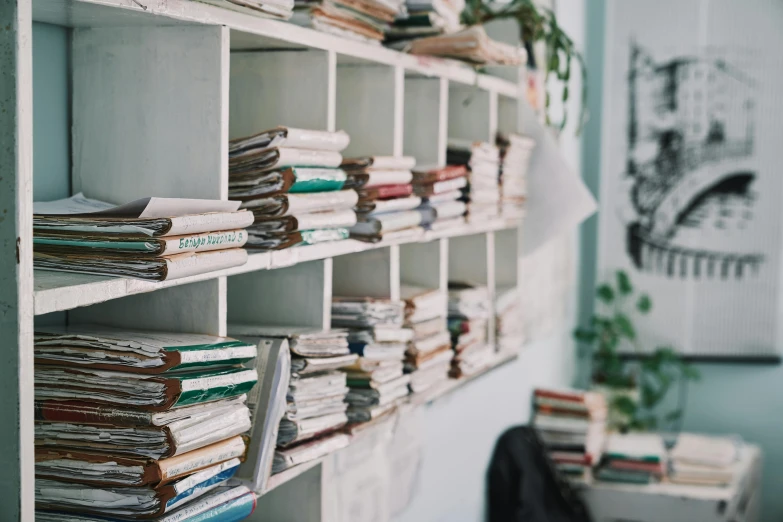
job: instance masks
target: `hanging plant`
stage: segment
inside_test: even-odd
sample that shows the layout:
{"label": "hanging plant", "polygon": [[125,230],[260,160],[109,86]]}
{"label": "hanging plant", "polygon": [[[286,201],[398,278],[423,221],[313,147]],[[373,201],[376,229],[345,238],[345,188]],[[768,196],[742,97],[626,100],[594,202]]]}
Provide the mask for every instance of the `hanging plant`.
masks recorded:
{"label": "hanging plant", "polygon": [[[563,85],[561,99],[563,103],[563,113],[561,121],[557,125],[561,131],[568,122],[567,103],[570,97],[569,84],[575,61],[582,76],[581,108],[576,133],[580,133],[587,119],[587,73],[583,56],[576,48],[572,40],[560,27],[552,10],[535,5],[533,0],[513,0],[509,2],[493,0],[467,0],[465,9],[462,14],[463,22],[468,25],[484,24],[493,20],[512,19],[518,22],[520,34],[520,42],[531,44],[541,42],[545,43],[546,57],[544,67],[546,83],[552,73]],[[548,91],[545,96],[545,113],[547,124],[551,124],[550,113],[550,95]]]}

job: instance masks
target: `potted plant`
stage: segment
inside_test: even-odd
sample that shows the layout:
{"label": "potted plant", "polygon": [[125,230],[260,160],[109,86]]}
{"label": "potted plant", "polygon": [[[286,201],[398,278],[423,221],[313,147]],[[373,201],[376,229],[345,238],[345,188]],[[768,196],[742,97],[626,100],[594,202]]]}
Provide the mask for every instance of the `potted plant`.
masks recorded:
{"label": "potted plant", "polygon": [[[637,295],[626,271],[617,271],[614,283],[602,283],[596,290],[597,306],[588,326],[577,328],[574,333],[575,340],[589,347],[592,361],[591,378],[592,387],[605,393],[609,409],[609,426],[620,431],[659,429],[675,433],[679,431],[684,411],[687,386],[688,381],[698,380],[699,372],[684,360],[673,348],[666,346],[656,347],[653,351],[644,350],[639,341],[632,318],[634,314],[648,315],[654,304],[647,294]],[[676,384],[678,389],[676,408],[664,413],[659,411],[663,401]]]}

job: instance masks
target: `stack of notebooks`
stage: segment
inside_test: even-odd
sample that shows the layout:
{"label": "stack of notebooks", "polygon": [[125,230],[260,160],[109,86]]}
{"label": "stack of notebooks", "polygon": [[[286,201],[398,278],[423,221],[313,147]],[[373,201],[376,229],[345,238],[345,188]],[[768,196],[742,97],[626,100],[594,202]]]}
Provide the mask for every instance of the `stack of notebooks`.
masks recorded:
{"label": "stack of notebooks", "polygon": [[196,500],[224,485],[233,477],[245,456],[246,446],[241,435],[252,426],[246,396],[255,387],[258,371],[240,366],[256,357],[256,346],[228,338],[188,334],[127,331],[103,327],[82,326],[65,329],[44,329],[34,335],[35,379],[36,510],[43,517],[43,512],[67,512],[112,518],[152,518],[177,513],[184,517],[195,506],[204,513],[246,496],[247,490],[221,490],[222,497],[201,498],[205,503],[195,504]]}
{"label": "stack of notebooks", "polygon": [[410,285],[401,285],[401,295],[405,303],[405,326],[413,331],[413,337],[409,343],[406,352],[405,369],[410,375],[410,388],[412,393],[422,392],[447,380],[450,372],[453,353],[451,346],[451,337],[447,328],[446,318],[448,303],[448,298],[444,291],[427,289]]}
{"label": "stack of notebooks", "polygon": [[521,348],[524,342],[524,323],[522,315],[520,295],[517,287],[500,287],[496,289],[495,304],[495,311],[496,343],[499,352],[508,353],[518,352]]}
{"label": "stack of notebooks", "polygon": [[568,390],[535,389],[533,396],[533,410],[534,414],[532,422],[540,438],[548,450],[551,458],[560,471],[574,477],[588,478],[590,469],[600,460],[606,437],[605,426],[607,407],[605,397],[599,393]]}
{"label": "stack of notebooks", "polygon": [[407,344],[413,337],[412,329],[403,328],[404,312],[404,303],[387,299],[335,297],[332,304],[332,327],[349,328],[349,350],[360,357],[354,365],[345,369],[350,390],[345,398],[349,404],[348,417],[351,423],[367,422],[384,416],[392,412],[401,400],[409,394],[410,376],[404,374],[403,366]]}
{"label": "stack of notebooks", "polygon": [[460,282],[449,282],[448,311],[448,327],[451,337],[452,348],[455,352],[452,365],[452,376],[456,378],[475,374],[493,363],[496,349],[489,343],[488,334],[488,322],[490,315],[491,304],[488,287]]}
{"label": "stack of notebooks", "polygon": [[35,203],[33,221],[34,266],[43,269],[135,278],[154,281],[170,280],[245,264],[247,260],[247,252],[241,248],[249,238],[245,228],[252,224],[252,213],[238,210],[239,203],[227,201],[163,198],[146,198],[119,206],[87,198],[81,193],[69,198],[50,202]]}
{"label": "stack of notebooks", "polygon": [[524,208],[524,204],[527,194],[527,172],[535,142],[530,138],[512,134],[507,136],[498,135],[496,143],[500,151],[501,163],[500,167],[501,203],[501,212],[504,217],[522,217]]}
{"label": "stack of notebooks", "polygon": [[386,43],[392,43],[458,32],[462,27],[460,17],[465,7],[465,0],[407,0],[405,6],[406,13],[398,17],[386,33]]}
{"label": "stack of notebooks", "polygon": [[288,20],[292,15],[294,6],[293,0],[197,0],[202,2],[217,5],[221,7],[240,12],[268,18]]}
{"label": "stack of notebooks", "polygon": [[276,449],[272,466],[272,473],[278,473],[292,467],[321,457],[347,445],[349,441],[346,435],[335,433],[347,423],[345,396],[348,391],[345,373],[338,370],[351,366],[358,357],[350,353],[346,331],[340,330],[325,331],[318,329],[302,327],[270,327],[247,325],[229,325],[229,332],[242,338],[258,339],[259,347],[270,345],[272,352],[283,349],[290,350],[290,366],[286,375],[281,375],[280,388],[284,391],[278,396],[270,396],[267,400],[281,405],[281,414],[270,418]]}
{"label": "stack of notebooks", "polygon": [[344,160],[342,167],[348,174],[352,186],[357,187],[359,198],[357,208],[358,222],[351,230],[351,237],[362,241],[375,242],[382,240],[411,240],[421,235],[421,214],[415,210],[421,204],[421,198],[412,194],[412,183],[413,175],[411,170],[415,165],[415,157],[395,157],[375,156],[349,159]]}
{"label": "stack of notebooks", "polygon": [[378,45],[384,40],[385,35],[395,18],[404,12],[404,0],[295,0],[295,13],[291,21],[299,25],[308,26],[320,31],[348,38]]}
{"label": "stack of notebooks", "polygon": [[347,178],[346,173],[339,168],[342,162],[341,152],[349,144],[349,137],[344,131],[332,132],[279,127],[247,137],[231,140],[229,147],[229,199],[240,201],[242,207],[253,212],[255,222],[248,229],[247,248],[266,251],[282,249],[297,245],[308,245],[349,238],[349,228],[356,224],[355,206],[359,195],[353,190],[344,188]]}
{"label": "stack of notebooks", "polygon": [[433,36],[416,39],[409,42],[403,41],[392,46],[401,50],[406,50],[412,54],[434,56],[455,59],[478,65],[507,65],[518,66],[524,64],[527,58],[526,53],[523,48],[510,45],[491,39],[482,26],[473,26],[455,33]]}
{"label": "stack of notebooks", "polygon": [[661,436],[653,433],[630,433],[626,434],[614,433],[609,435],[604,454],[599,467],[595,473],[595,477],[603,481],[639,484],[647,484],[660,481],[666,475],[666,457],[667,453]]}
{"label": "stack of notebooks", "polygon": [[470,171],[468,177],[468,187],[463,189],[464,198],[467,203],[467,214],[468,222],[475,222],[493,218],[499,216],[500,204],[499,165],[500,160],[498,147],[486,142],[467,143],[462,141],[451,140],[447,153],[447,159],[450,164],[461,165],[467,165]]}
{"label": "stack of notebooks", "polygon": [[726,486],[731,484],[737,472],[736,468],[738,464],[742,443],[732,438],[722,437],[713,437],[701,435],[683,433],[678,436],[677,442],[669,455],[669,481],[676,483],[706,486]]}
{"label": "stack of notebooks", "polygon": [[462,200],[463,196],[462,191],[467,185],[467,167],[463,165],[453,165],[444,167],[418,170],[414,172],[413,183],[414,193],[422,198],[422,205],[418,208],[422,216],[421,225],[428,230],[442,230],[461,226],[465,224],[466,203]]}

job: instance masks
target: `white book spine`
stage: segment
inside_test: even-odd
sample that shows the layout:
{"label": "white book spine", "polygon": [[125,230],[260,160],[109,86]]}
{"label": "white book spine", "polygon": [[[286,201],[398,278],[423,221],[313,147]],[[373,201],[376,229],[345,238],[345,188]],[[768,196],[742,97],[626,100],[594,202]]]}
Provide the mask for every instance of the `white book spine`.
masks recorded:
{"label": "white book spine", "polygon": [[163,258],[166,264],[167,270],[165,280],[171,280],[218,270],[244,265],[247,261],[248,255],[246,250],[239,248],[231,248],[233,249],[219,250],[210,252],[177,254],[172,256]]}
{"label": "white book spine", "polygon": [[293,148],[340,152],[346,148],[350,141],[349,135],[344,131],[331,132],[327,131],[308,130],[295,128],[287,128],[286,137],[283,142],[284,146]]}
{"label": "white book spine", "polygon": [[241,229],[247,227],[253,223],[254,219],[252,212],[244,211],[239,211],[235,212],[196,214],[170,218],[171,224],[171,228],[163,237],[190,235],[209,232]]}
{"label": "white book spine", "polygon": [[164,243],[163,255],[168,255],[189,252],[200,252],[243,247],[247,240],[247,233],[242,229],[219,232],[212,232],[167,238],[161,239]]}

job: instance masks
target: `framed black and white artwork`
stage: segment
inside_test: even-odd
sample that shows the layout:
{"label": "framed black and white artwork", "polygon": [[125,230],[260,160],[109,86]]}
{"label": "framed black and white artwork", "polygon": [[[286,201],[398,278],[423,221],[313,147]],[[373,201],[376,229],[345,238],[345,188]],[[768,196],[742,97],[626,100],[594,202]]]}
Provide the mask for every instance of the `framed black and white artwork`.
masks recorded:
{"label": "framed black and white artwork", "polygon": [[668,345],[691,357],[778,360],[783,337],[783,273],[781,269],[783,178],[783,104],[782,3],[770,0],[739,2],[731,0],[607,0],[604,64],[601,167],[601,205],[598,254],[599,278],[611,277],[616,269],[626,269],[635,285],[651,295],[654,307],[649,316],[637,319],[644,347]]}

